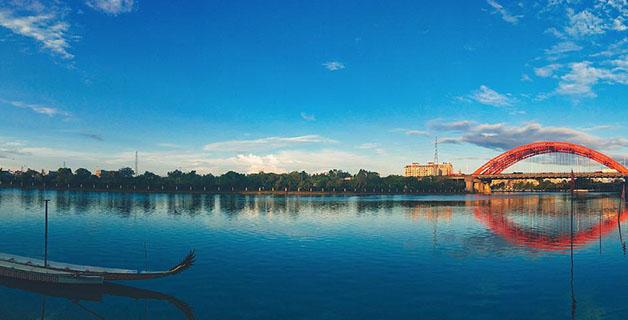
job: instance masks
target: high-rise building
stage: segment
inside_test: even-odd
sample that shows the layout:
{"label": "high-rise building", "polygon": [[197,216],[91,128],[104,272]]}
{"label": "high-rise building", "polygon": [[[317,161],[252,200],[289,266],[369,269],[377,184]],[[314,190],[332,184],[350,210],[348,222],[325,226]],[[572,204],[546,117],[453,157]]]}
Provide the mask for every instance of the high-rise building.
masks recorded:
{"label": "high-rise building", "polygon": [[445,176],[452,175],[454,172],[453,165],[450,163],[440,163],[428,162],[427,164],[413,163],[405,166],[403,175],[407,177],[414,177],[437,176]]}

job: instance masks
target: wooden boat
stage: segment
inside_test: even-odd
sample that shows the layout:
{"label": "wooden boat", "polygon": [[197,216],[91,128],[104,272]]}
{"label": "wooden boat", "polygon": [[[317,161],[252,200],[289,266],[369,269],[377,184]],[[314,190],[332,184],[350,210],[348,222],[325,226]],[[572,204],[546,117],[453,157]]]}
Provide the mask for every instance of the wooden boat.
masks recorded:
{"label": "wooden boat", "polygon": [[104,281],[121,280],[142,280],[159,278],[172,275],[179,273],[192,266],[195,260],[195,251],[191,251],[180,263],[165,271],[145,271],[102,267],[78,265],[49,261],[45,262],[42,260],[6,254],[0,254],[0,276],[14,279],[48,283],[65,284],[101,285]]}

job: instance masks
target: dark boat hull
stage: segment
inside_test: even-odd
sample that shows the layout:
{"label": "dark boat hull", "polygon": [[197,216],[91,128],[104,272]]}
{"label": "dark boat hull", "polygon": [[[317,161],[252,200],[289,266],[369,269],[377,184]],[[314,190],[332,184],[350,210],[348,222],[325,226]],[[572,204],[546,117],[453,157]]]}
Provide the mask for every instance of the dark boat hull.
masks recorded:
{"label": "dark boat hull", "polygon": [[102,285],[104,281],[121,280],[142,280],[153,279],[173,275],[179,273],[188,268],[194,263],[195,255],[193,250],[177,265],[165,271],[143,271],[67,264],[50,261],[47,264],[40,260],[31,258],[4,254],[0,254],[0,276],[8,278],[47,283],[86,285]]}

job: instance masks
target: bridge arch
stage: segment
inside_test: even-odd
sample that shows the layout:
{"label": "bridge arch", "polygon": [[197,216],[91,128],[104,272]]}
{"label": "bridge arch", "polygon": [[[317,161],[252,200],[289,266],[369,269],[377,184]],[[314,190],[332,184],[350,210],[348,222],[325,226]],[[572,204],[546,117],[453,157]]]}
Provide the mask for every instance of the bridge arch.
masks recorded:
{"label": "bridge arch", "polygon": [[615,160],[604,154],[590,148],[577,144],[566,142],[535,142],[514,148],[495,157],[476,170],[472,175],[488,175],[499,174],[509,167],[522,160],[538,155],[550,153],[564,153],[577,155],[588,158],[618,172],[628,176],[628,169]]}

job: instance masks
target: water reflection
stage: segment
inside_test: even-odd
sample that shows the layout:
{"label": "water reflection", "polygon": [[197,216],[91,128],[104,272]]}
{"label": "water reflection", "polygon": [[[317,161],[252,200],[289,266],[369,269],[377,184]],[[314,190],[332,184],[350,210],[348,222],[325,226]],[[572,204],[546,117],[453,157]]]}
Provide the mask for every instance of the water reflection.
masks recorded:
{"label": "water reflection", "polygon": [[552,251],[567,250],[573,246],[577,249],[596,241],[600,241],[603,237],[616,230],[620,231],[621,225],[627,218],[626,208],[622,208],[618,199],[608,198],[582,200],[582,199],[559,198],[526,197],[524,198],[492,199],[473,209],[475,218],[482,223],[492,232],[514,245],[544,251]]}
{"label": "water reflection", "polygon": [[40,313],[41,319],[46,319],[46,305],[47,299],[52,297],[67,299],[67,302],[75,305],[93,317],[99,319],[107,319],[107,317],[85,305],[84,302],[102,302],[105,296],[113,296],[136,300],[149,300],[166,302],[176,307],[185,319],[194,319],[194,315],[193,311],[189,305],[173,296],[158,292],[149,290],[111,283],[106,283],[101,286],[82,286],[43,284],[0,277],[0,286],[4,287],[42,295],[42,305]]}
{"label": "water reflection", "polygon": [[[495,194],[491,196],[284,196],[93,193],[23,191],[1,189],[0,194],[0,251],[22,255],[37,256],[42,253],[42,200],[50,197],[53,212],[52,253],[56,260],[87,264],[141,268],[147,264],[157,268],[193,246],[199,254],[198,264],[187,273],[164,281],[141,283],[145,287],[175,293],[191,305],[199,318],[263,319],[361,319],[370,317],[416,319],[526,319],[585,318],[591,314],[601,314],[604,318],[624,319],[628,311],[622,302],[627,299],[628,286],[621,281],[626,267],[626,243],[622,233],[628,212],[616,196],[592,193],[573,200],[566,194]],[[112,298],[113,289],[77,298],[26,290],[27,294],[0,286],[0,318],[33,318],[43,304],[39,297],[28,293],[44,294],[49,318],[54,310],[66,320],[65,311],[79,313],[78,320],[92,315],[71,302],[77,300],[100,316],[119,319],[138,318],[134,313],[142,311],[137,304],[128,308],[129,295]],[[171,306],[172,299],[160,299],[149,306],[154,318],[169,319],[187,313]]]}

